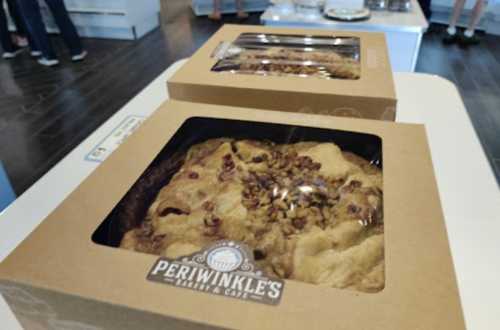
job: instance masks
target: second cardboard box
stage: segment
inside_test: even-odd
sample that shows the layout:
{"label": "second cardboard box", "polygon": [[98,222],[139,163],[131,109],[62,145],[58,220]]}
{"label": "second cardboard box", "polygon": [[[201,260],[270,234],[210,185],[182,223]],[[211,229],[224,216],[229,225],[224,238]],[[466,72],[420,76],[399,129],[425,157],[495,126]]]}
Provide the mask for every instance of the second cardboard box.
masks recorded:
{"label": "second cardboard box", "polygon": [[237,25],[225,25],[202,47],[193,56],[168,82],[168,90],[173,99],[195,102],[283,111],[309,113],[394,121],[396,114],[396,97],[385,37],[382,33],[371,33],[340,31],[303,30]]}

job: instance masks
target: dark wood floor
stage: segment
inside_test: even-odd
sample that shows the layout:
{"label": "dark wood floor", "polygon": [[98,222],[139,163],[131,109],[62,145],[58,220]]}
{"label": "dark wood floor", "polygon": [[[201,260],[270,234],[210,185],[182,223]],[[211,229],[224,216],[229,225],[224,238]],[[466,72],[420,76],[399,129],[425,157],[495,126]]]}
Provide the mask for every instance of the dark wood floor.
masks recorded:
{"label": "dark wood floor", "polygon": [[441,38],[444,28],[443,26],[433,26],[424,38],[416,71],[440,75],[455,83],[459,90],[469,115],[500,185],[500,37],[489,35],[481,35],[482,41],[480,45],[463,49],[456,45],[448,46],[442,45]]}
{"label": "dark wood floor", "polygon": [[[12,61],[0,60],[0,156],[17,194],[21,194],[85,138],[172,63],[191,54],[221,26],[204,18],[195,18],[187,8],[176,8],[179,12],[173,17],[165,17],[163,27],[152,32],[138,42],[85,39],[85,45],[91,55],[85,63],[75,64],[69,62],[63,46],[58,38],[53,38],[64,61],[58,69],[43,68],[34,63],[27,54]],[[500,142],[498,138],[500,126],[500,80],[496,79],[500,72],[500,37],[487,37],[481,46],[464,51],[457,48],[442,48],[437,32],[431,32],[424,39],[421,57],[418,66],[419,71],[439,74],[453,81],[459,86],[472,118],[487,152],[500,178]],[[245,23],[258,25],[258,15],[253,15]],[[227,17],[225,23],[237,23],[236,17]]]}

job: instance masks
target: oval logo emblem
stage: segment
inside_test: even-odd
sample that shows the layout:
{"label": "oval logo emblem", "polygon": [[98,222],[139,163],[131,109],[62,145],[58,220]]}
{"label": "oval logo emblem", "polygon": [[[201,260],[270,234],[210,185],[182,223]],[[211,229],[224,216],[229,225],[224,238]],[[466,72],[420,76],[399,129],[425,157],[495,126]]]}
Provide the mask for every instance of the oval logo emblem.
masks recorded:
{"label": "oval logo emblem", "polygon": [[224,272],[230,272],[235,270],[239,268],[243,262],[243,257],[241,253],[238,249],[231,247],[226,246],[224,247],[220,247],[210,251],[207,257],[207,262],[208,266],[217,271]]}

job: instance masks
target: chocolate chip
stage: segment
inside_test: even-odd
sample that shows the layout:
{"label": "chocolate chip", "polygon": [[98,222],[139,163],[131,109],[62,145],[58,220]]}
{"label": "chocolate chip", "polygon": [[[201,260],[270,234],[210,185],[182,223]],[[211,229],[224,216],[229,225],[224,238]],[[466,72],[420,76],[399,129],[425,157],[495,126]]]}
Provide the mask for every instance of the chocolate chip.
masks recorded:
{"label": "chocolate chip", "polygon": [[237,153],[238,151],[238,149],[236,144],[233,140],[231,143],[231,149],[233,153]]}
{"label": "chocolate chip", "polygon": [[189,173],[188,177],[191,179],[197,179],[199,178],[199,174],[196,172],[193,171]]}
{"label": "chocolate chip", "polygon": [[353,204],[349,204],[347,208],[347,211],[352,214],[355,214],[359,212],[360,210],[360,208]]}
{"label": "chocolate chip", "polygon": [[253,250],[254,258],[256,261],[265,259],[266,257],[266,255],[264,251],[258,249],[254,249],[256,250]]}
{"label": "chocolate chip", "polygon": [[260,163],[264,161],[263,157],[259,156],[254,157],[252,158],[252,162],[256,163]]}

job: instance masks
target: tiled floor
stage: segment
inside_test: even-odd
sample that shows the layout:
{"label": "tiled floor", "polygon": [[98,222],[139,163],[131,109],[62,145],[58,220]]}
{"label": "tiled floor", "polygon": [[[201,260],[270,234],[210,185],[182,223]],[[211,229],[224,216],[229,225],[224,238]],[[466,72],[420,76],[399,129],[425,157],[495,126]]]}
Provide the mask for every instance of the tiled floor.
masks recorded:
{"label": "tiled floor", "polygon": [[[175,5],[175,15],[164,15],[164,25],[137,42],[88,39],[84,41],[91,55],[86,62],[72,65],[64,55],[62,64],[58,69],[41,68],[26,55],[12,61],[0,61],[0,157],[18,195],[23,192],[79,143],[171,64],[177,60],[188,56],[219,28],[220,23],[215,23],[204,18],[195,18],[187,7]],[[500,37],[487,36],[481,46],[464,51],[455,46],[446,48],[441,45],[438,32],[430,32],[424,39],[418,71],[439,74],[451,80],[458,85],[481,141],[500,179],[500,79]],[[258,15],[253,15],[246,23],[259,24]],[[60,54],[64,53],[63,47],[56,37],[56,41]],[[234,17],[227,17],[224,22],[237,23]]]}

